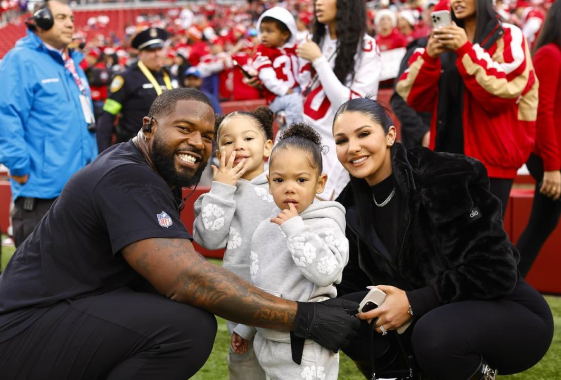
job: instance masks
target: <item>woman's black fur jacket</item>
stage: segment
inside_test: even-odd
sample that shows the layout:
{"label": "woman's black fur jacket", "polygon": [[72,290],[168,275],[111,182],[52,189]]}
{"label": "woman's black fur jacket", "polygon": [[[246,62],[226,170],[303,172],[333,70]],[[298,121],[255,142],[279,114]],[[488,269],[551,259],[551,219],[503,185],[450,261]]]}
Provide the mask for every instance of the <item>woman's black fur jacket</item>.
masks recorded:
{"label": "woman's black fur jacket", "polygon": [[337,200],[343,204],[347,211],[347,227],[346,234],[350,244],[350,255],[349,262],[343,273],[342,283],[338,287],[339,295],[364,290],[366,285],[393,285],[406,291],[415,316],[421,316],[437,306],[457,301],[472,299],[498,299],[511,293],[517,281],[517,264],[520,256],[503,229],[500,201],[489,192],[489,181],[485,167],[478,160],[460,155],[434,152],[425,148],[415,148],[408,151],[397,142],[392,148],[392,169],[402,201],[397,221],[396,252],[389,254],[381,243],[372,228],[364,228],[364,223],[358,219],[357,209],[366,210],[361,206],[357,207],[351,183],[343,191]]}

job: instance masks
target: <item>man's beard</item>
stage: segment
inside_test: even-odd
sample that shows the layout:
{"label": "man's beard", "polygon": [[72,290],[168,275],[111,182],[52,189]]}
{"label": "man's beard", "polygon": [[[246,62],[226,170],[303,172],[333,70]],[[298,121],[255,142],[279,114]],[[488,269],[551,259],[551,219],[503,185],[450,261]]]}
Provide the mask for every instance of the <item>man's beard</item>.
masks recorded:
{"label": "man's beard", "polygon": [[[166,148],[161,139],[155,136],[152,148],[151,159],[159,173],[168,184],[177,187],[191,187],[198,184],[206,165],[206,161],[201,161],[197,170],[193,174],[192,170],[184,169],[189,172],[179,172],[175,167],[175,153]],[[202,152],[193,148],[191,151],[204,158]]]}

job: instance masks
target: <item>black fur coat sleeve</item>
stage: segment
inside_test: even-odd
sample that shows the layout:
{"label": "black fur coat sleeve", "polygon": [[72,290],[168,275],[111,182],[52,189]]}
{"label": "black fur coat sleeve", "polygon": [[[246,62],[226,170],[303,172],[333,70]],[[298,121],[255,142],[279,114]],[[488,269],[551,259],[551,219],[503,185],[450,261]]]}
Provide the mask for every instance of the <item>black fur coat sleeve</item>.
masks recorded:
{"label": "black fur coat sleeve", "polygon": [[[507,295],[512,291],[517,281],[517,269],[518,253],[510,241],[503,227],[501,205],[499,200],[489,192],[489,182],[486,169],[479,161],[467,157],[433,152],[427,149],[413,150],[409,157],[420,182],[418,214],[412,217],[417,221],[409,251],[410,259],[415,256],[415,250],[427,250],[426,255],[432,256],[430,268],[421,263],[402,267],[402,275],[409,278],[421,280],[415,271],[421,271],[426,283],[415,290],[407,292],[414,310],[414,303],[418,303],[418,314],[423,314],[432,308],[441,304],[470,299],[497,299]],[[428,238],[427,234],[432,234],[433,238]]]}

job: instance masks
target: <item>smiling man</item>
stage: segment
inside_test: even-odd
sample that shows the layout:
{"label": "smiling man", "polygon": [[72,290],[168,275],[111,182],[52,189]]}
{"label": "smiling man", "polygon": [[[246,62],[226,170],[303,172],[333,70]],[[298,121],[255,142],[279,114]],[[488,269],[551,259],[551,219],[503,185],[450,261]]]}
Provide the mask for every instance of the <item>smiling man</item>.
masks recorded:
{"label": "smiling man", "polygon": [[22,244],[48,210],[71,176],[77,171],[94,160],[97,154],[97,148],[89,85],[86,77],[79,65],[84,55],[68,48],[74,32],[73,14],[69,6],[61,1],[50,1],[36,8],[32,17],[26,20],[28,32],[5,57],[0,64],[0,161],[9,168],[11,176],[11,187],[14,204],[12,222],[16,247]]}
{"label": "smiling man", "polygon": [[208,97],[195,89],[176,89],[164,92],[153,104],[136,138],[109,148],[90,165],[73,176],[36,230],[15,253],[0,279],[0,364],[3,379],[186,379],[196,373],[206,360],[212,348],[216,331],[214,313],[235,322],[286,331],[293,330],[296,336],[314,340],[331,350],[337,350],[354,332],[360,322],[346,312],[358,308],[357,303],[337,300],[320,303],[299,303],[275,297],[252,286],[232,273],[210,263],[194,251],[189,233],[180,220],[181,187],[195,185],[210,156],[214,134],[214,115]]}

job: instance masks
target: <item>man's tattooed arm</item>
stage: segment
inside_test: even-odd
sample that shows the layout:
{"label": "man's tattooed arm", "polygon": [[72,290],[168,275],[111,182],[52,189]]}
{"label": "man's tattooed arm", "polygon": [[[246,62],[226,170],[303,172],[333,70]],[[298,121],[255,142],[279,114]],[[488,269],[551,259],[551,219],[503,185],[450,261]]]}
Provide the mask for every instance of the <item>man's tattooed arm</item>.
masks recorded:
{"label": "man's tattooed arm", "polygon": [[131,244],[122,250],[122,255],[132,268],[143,276],[162,294],[173,300],[196,306],[232,321],[254,326],[286,331],[292,330],[297,307],[295,302],[276,297],[255,287],[229,271],[208,262],[196,252],[188,239],[146,239]]}

